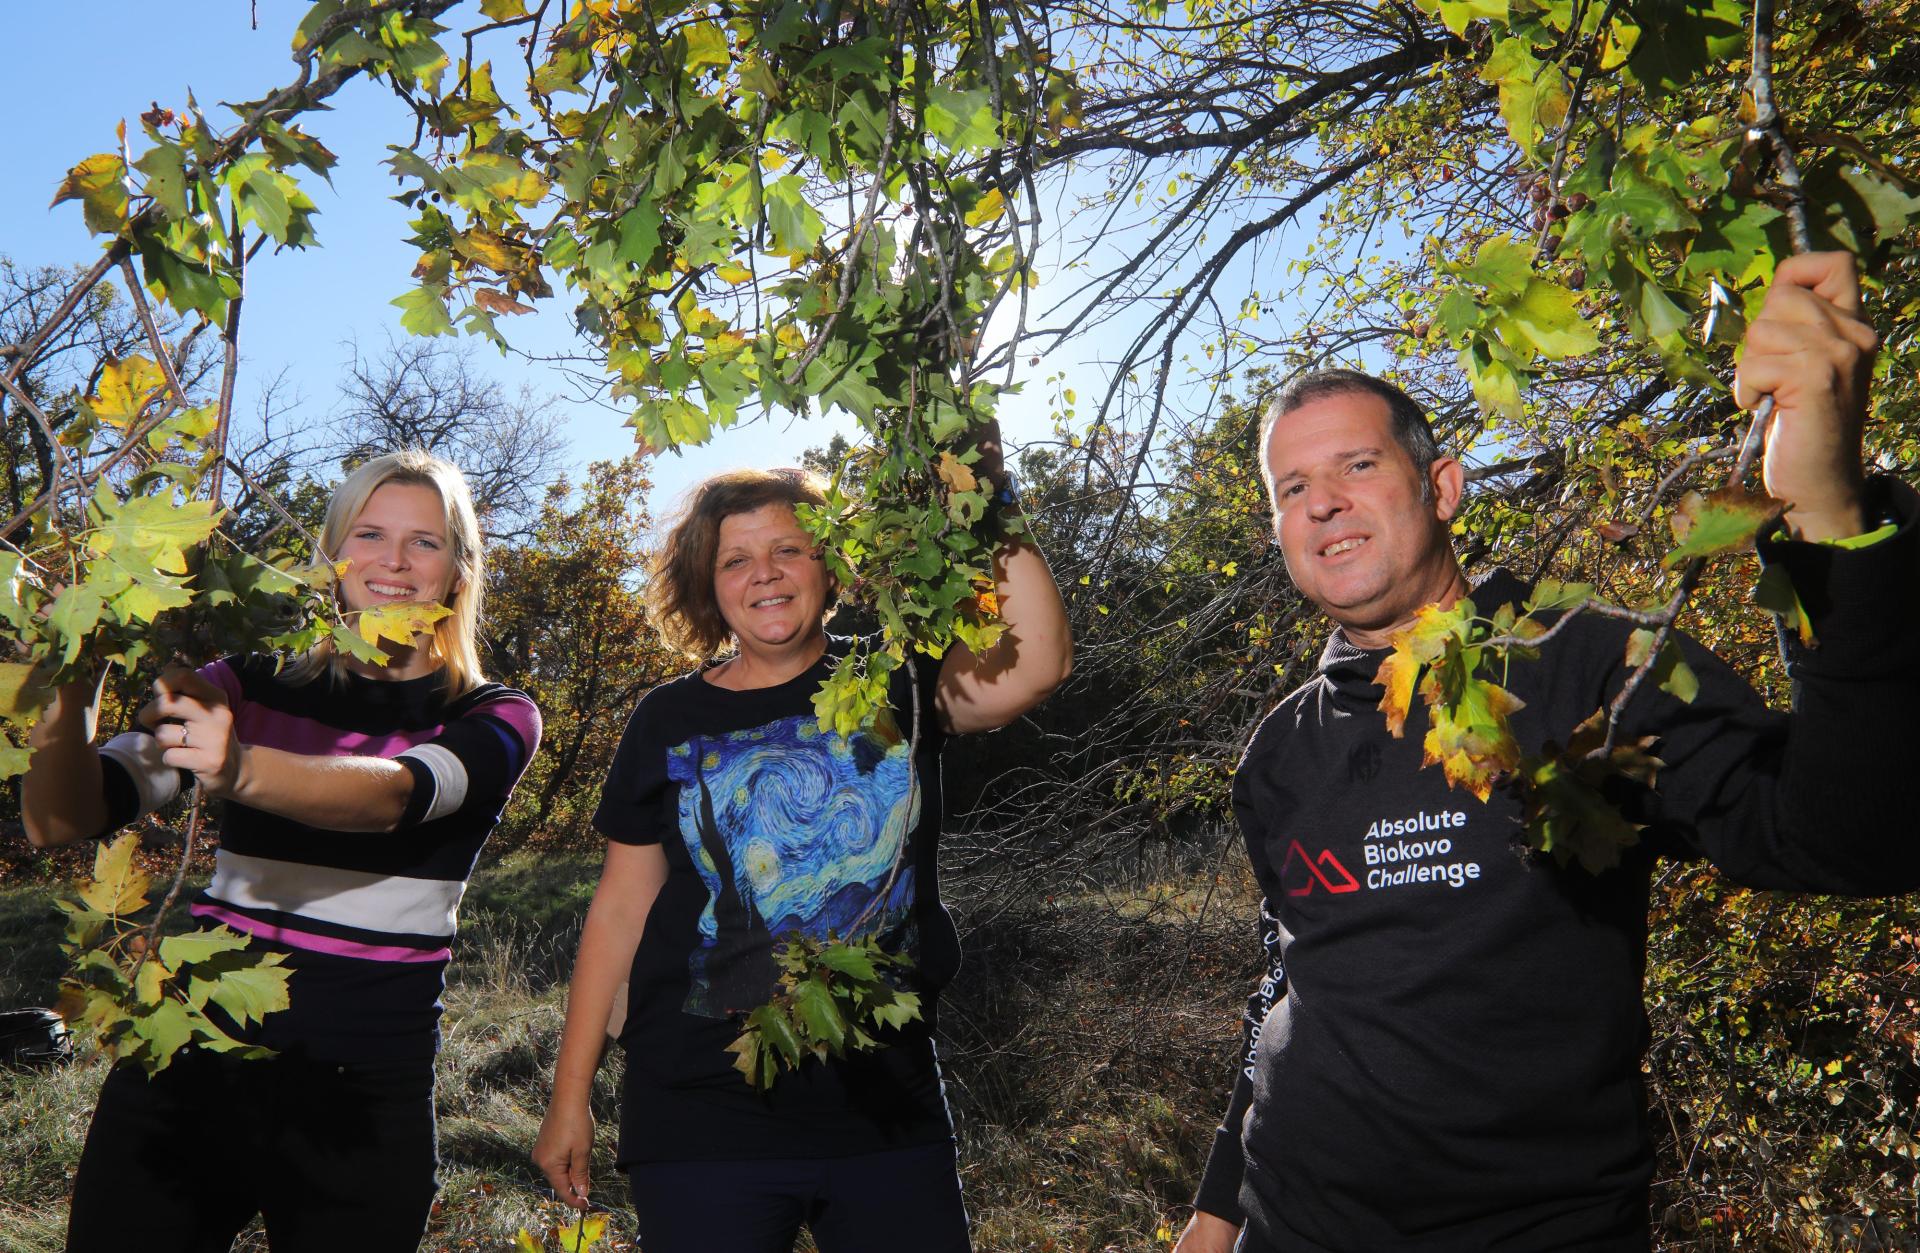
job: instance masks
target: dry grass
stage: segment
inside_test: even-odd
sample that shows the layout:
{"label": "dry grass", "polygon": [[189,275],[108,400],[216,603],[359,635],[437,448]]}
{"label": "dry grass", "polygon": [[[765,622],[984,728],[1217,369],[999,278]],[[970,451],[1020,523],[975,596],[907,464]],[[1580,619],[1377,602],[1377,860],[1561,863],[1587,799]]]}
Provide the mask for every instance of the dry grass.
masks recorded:
{"label": "dry grass", "polygon": [[[1208,893],[1120,891],[1109,886],[1070,904],[960,913],[970,956],[942,1017],[951,1096],[960,1126],[963,1181],[981,1253],[1145,1253],[1168,1248],[1221,1104],[1241,977],[1222,977],[1205,943],[1228,934],[1192,924],[1193,906]],[[526,1156],[538,1129],[563,1016],[563,981],[597,864],[585,858],[545,858],[486,871],[476,878],[450,979],[437,1090],[443,1183],[424,1250],[507,1250],[521,1227],[548,1237],[567,1218]],[[54,1253],[62,1247],[67,1192],[105,1064],[85,1049],[72,1067],[0,1074],[0,1253]],[[37,887],[0,894],[0,1004],[49,1003],[59,968],[56,923]],[[618,1066],[605,1066],[595,1094],[597,1199],[613,1205],[611,1250],[634,1249],[623,1187],[612,1167]],[[1198,1005],[1169,1008],[1170,983],[1206,989]],[[244,1253],[267,1248],[257,1229],[235,1245]]]}

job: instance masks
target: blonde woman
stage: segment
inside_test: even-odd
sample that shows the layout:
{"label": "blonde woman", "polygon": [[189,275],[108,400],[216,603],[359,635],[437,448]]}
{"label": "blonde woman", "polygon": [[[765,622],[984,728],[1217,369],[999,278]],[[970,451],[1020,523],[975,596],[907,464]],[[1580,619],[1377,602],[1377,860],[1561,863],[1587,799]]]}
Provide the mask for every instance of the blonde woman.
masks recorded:
{"label": "blonde woman", "polygon": [[272,1060],[244,1061],[190,1047],[153,1078],[128,1065],[111,1071],[102,1090],[75,1181],[68,1250],[220,1251],[258,1213],[276,1253],[309,1249],[414,1250],[423,1232],[437,1184],[432,1088],[441,996],[459,902],[477,856],[539,740],[540,714],[525,694],[483,680],[476,641],[484,574],[479,530],[466,481],[449,462],[408,450],[363,464],[333,494],[321,541],[345,567],[336,591],[347,612],[398,602],[445,604],[452,612],[374,665],[321,648],[282,669],[273,656],[234,657],[163,675],[132,731],[92,747],[96,686],[64,688],[34,733],[35,755],[21,792],[28,839],[44,847],[107,834],[166,804],[195,781],[225,805],[213,880],[190,907],[201,924],[224,924],[250,936],[252,946],[285,954],[291,1006],[238,1035],[276,1051]]}
{"label": "blonde woman", "polygon": [[[981,654],[957,645],[942,658],[895,671],[877,724],[847,738],[820,733],[811,700],[832,665],[854,642],[823,630],[837,590],[793,507],[822,502],[820,485],[802,472],[744,470],[704,481],[655,558],[649,592],[653,620],[666,638],[703,664],[647,694],[630,719],[594,819],[609,841],[605,867],[583,930],[549,1110],[533,1155],[563,1200],[586,1206],[593,1121],[587,1100],[615,995],[631,983],[621,1040],[626,1054],[618,1163],[630,1185],[647,1253],[788,1253],[804,1224],[822,1253],[962,1253],[969,1241],[932,1031],[936,995],[959,961],[957,935],[938,897],[936,847],[941,823],[940,752],[947,735],[1001,727],[1041,701],[1068,673],[1070,644],[1062,600],[1040,551],[1025,541],[1003,546],[993,568],[1006,637]],[[774,946],[791,933],[871,939],[913,958],[927,1020],[884,1034],[883,1048],[801,1066],[756,1093],[732,1067],[738,1020],[775,990]],[[978,471],[1001,482],[996,431]]]}

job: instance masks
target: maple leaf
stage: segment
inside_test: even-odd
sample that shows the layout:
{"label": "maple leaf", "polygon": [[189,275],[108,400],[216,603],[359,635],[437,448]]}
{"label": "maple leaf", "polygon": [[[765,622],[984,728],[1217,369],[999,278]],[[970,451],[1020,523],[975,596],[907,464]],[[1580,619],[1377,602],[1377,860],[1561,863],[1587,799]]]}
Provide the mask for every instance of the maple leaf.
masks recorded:
{"label": "maple leaf", "polygon": [[383,604],[359,611],[355,623],[358,635],[369,644],[377,644],[384,639],[403,645],[410,645],[416,635],[430,633],[437,621],[453,612],[445,605],[411,601]]}
{"label": "maple leaf", "polygon": [[124,428],[142,411],[153,396],[166,382],[165,375],[155,362],[137,354],[121,359],[109,358],[103,367],[94,394],[87,398],[86,406],[95,416],[113,426]]}
{"label": "maple leaf", "polygon": [[97,848],[92,880],[81,883],[79,897],[91,908],[105,914],[124,915],[133,913],[146,905],[149,876],[134,863],[140,837],[133,833],[126,833],[109,843]]}
{"label": "maple leaf", "polygon": [[497,314],[526,314],[535,312],[534,307],[516,300],[510,296],[489,288],[475,288],[474,293],[475,302],[487,312]]}
{"label": "maple leaf", "polygon": [[1450,611],[1432,603],[1421,609],[1410,627],[1392,638],[1392,651],[1376,672],[1375,681],[1385,690],[1378,707],[1385,715],[1390,735],[1401,739],[1420,671],[1440,660],[1450,641],[1462,638],[1474,615],[1473,602],[1463,598]]}
{"label": "maple leaf", "polygon": [[1644,737],[1600,754],[1606,738],[1606,712],[1601,708],[1575,728],[1564,750],[1549,742],[1544,758],[1526,760],[1517,776],[1525,803],[1525,829],[1529,845],[1552,856],[1563,866],[1576,860],[1591,874],[1617,866],[1624,849],[1638,842],[1643,824],[1631,823],[1605,795],[1602,787],[1608,777],[1619,776],[1651,788],[1663,763],[1650,752],[1656,737]]}
{"label": "maple leaf", "polygon": [[1499,777],[1516,769],[1520,762],[1520,750],[1511,732],[1509,717],[1525,703],[1497,684],[1469,677],[1460,683],[1457,697],[1452,701],[1431,700],[1431,725],[1423,745],[1426,754],[1422,765],[1441,764],[1450,786],[1463,788],[1485,802]]}
{"label": "maple leaf", "polygon": [[935,468],[937,474],[951,491],[970,492],[978,489],[978,480],[972,469],[962,462],[950,452],[942,452]]}
{"label": "maple leaf", "polygon": [[1692,491],[1682,500],[1672,516],[1671,525],[1678,546],[1663,557],[1663,563],[1671,567],[1695,556],[1712,556],[1751,549],[1757,536],[1781,516],[1787,505],[1773,497],[1749,492],[1737,486],[1729,486],[1705,495]]}

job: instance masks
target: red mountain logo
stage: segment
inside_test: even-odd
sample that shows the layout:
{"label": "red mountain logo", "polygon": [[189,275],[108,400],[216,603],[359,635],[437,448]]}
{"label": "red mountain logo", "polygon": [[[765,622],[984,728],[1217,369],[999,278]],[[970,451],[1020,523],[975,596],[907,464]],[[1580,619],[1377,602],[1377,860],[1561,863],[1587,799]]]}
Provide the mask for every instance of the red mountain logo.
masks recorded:
{"label": "red mountain logo", "polygon": [[1323,850],[1316,860],[1307,853],[1297,840],[1293,840],[1281,869],[1281,877],[1288,897],[1299,897],[1311,894],[1316,885],[1332,895],[1359,891],[1360,885],[1330,850]]}

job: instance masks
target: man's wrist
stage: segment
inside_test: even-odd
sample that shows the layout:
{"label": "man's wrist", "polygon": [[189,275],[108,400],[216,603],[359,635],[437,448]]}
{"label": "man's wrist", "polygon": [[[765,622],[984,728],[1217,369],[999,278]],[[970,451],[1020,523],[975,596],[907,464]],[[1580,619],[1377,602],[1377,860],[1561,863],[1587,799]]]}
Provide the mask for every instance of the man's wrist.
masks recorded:
{"label": "man's wrist", "polygon": [[1867,532],[1870,528],[1863,502],[1857,497],[1849,504],[1826,510],[1793,509],[1787,512],[1784,522],[1792,539],[1810,542],[1831,542],[1853,538]]}

